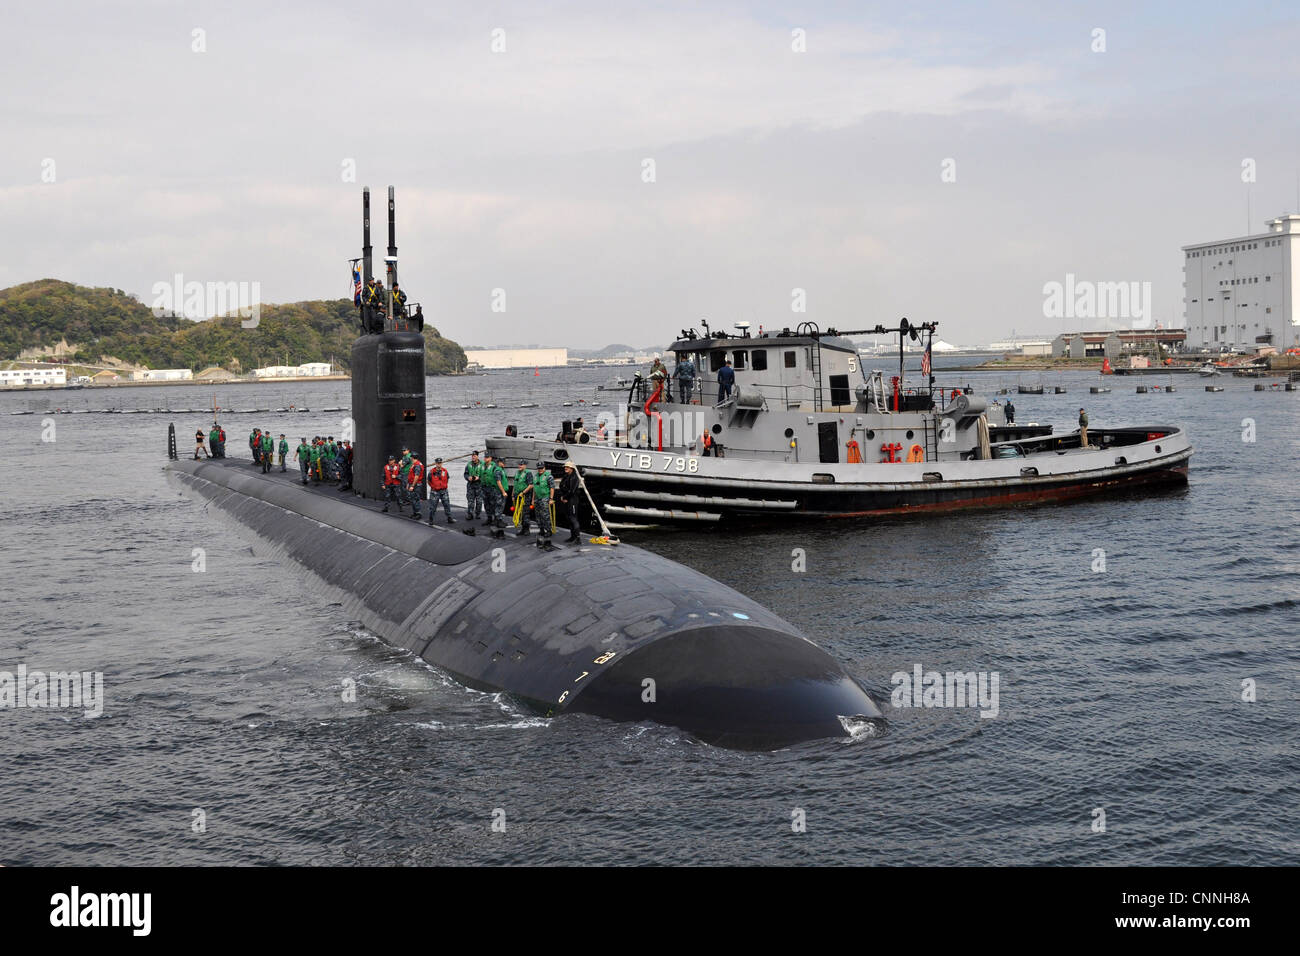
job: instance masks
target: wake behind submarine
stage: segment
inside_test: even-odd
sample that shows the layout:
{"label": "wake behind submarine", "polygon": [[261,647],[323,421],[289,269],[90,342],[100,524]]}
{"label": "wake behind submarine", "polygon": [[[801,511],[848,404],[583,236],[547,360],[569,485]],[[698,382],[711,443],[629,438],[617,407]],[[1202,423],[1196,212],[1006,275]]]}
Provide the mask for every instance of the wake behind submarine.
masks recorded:
{"label": "wake behind submarine", "polygon": [[[177,460],[168,467],[173,480],[254,532],[276,552],[312,572],[357,621],[392,644],[403,647],[472,688],[506,693],[543,715],[582,712],[618,721],[650,721],[681,728],[708,743],[744,749],[768,749],[815,738],[843,736],[882,713],[837,661],[787,622],[739,592],[680,564],[633,546],[585,545],[548,554],[519,539],[474,537],[381,513],[377,501],[324,486],[303,487],[294,473],[253,473],[246,460]],[[389,317],[362,305],[362,334],[353,347],[354,486],[377,491],[387,456],[405,445],[425,460],[424,338],[393,309]],[[366,280],[371,276],[368,188],[364,194],[363,260]],[[393,187],[389,187],[389,275],[396,278]]]}

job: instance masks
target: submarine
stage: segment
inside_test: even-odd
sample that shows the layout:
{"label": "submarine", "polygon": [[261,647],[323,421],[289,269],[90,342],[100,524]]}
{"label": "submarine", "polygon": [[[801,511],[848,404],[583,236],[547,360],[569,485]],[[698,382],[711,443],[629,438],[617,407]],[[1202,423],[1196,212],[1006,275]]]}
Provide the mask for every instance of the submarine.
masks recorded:
{"label": "submarine", "polygon": [[[525,539],[468,534],[381,512],[377,495],[386,458],[407,446],[425,460],[424,338],[397,307],[384,312],[361,305],[361,333],[352,350],[353,484],[361,493],[341,492],[331,485],[302,485],[297,474],[253,471],[246,459],[175,460],[168,464],[168,478],[255,535],[278,556],[306,569],[352,618],[388,642],[404,648],[472,689],[503,693],[544,716],[584,713],[615,721],[648,721],[679,728],[705,743],[740,749],[775,749],[811,739],[853,736],[883,719],[879,708],[838,661],[794,626],[749,597],[695,570],[634,546],[587,543],[547,552]],[[369,189],[363,192],[363,260],[367,280],[371,274]],[[395,210],[392,186],[389,190],[389,277],[396,278]]]}

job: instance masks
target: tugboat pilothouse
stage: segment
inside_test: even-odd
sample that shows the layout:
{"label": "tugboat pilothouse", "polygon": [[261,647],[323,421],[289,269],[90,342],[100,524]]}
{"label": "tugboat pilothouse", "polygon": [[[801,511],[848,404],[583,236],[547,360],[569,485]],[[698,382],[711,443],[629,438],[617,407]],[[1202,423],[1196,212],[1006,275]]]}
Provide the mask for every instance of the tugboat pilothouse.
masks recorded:
{"label": "tugboat pilothouse", "polygon": [[[555,439],[515,434],[487,439],[487,448],[500,459],[576,464],[593,500],[611,523],[640,524],[864,517],[1063,500],[1144,485],[1185,484],[1192,449],[1181,426],[1159,425],[1096,428],[1055,435],[1050,426],[1019,426],[1005,421],[1004,408],[960,389],[937,388],[928,361],[936,323],[911,324],[904,318],[897,327],[838,332],[811,324],[751,336],[745,323],[734,333],[685,330],[669,348],[676,366],[636,375],[618,412],[582,428],[566,421]],[[900,348],[898,374],[862,368],[857,350],[841,336],[898,333]],[[908,340],[924,346],[923,384],[910,388],[904,379],[903,346]]]}

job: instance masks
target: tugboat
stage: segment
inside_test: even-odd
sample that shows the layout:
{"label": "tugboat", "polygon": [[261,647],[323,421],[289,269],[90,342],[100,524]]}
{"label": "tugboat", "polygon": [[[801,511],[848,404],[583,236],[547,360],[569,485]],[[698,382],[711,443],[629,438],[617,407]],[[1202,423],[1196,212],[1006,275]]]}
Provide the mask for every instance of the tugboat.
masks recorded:
{"label": "tugboat", "polygon": [[[897,327],[841,332],[812,323],[752,336],[744,322],[737,333],[685,330],[668,349],[680,364],[689,358],[699,372],[699,388],[690,396],[670,394],[671,379],[647,380],[638,374],[614,416],[602,415],[594,430],[566,421],[554,439],[519,434],[512,424],[506,436],[486,439],[487,450],[500,460],[576,464],[593,502],[611,522],[624,524],[719,523],[878,516],[1007,506],[1073,499],[1137,486],[1185,484],[1192,448],[1182,427],[1162,424],[1088,429],[1086,445],[1079,431],[1055,436],[1051,427],[1006,424],[1002,406],[957,389],[936,389],[928,358],[937,323],[911,324],[904,318]],[[862,368],[858,352],[841,336],[899,333],[898,375]],[[925,341],[922,386],[907,387],[903,367],[903,341]],[[734,369],[734,385],[729,391],[714,380],[725,364]]]}

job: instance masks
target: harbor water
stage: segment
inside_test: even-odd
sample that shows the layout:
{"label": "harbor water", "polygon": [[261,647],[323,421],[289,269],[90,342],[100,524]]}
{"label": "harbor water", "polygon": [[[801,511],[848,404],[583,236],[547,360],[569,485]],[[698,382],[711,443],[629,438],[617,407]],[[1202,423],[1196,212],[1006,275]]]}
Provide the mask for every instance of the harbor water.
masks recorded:
{"label": "harbor water", "polygon": [[[943,372],[939,382],[1015,402],[1017,420],[1071,429],[1083,405],[1094,429],[1127,424],[1185,424],[1195,447],[1187,489],[1029,509],[776,527],[628,532],[625,540],[693,566],[771,607],[839,659],[883,707],[884,732],[757,753],[714,748],[656,724],[617,724],[581,715],[537,717],[502,696],[474,692],[362,629],[316,590],[309,574],[279,561],[234,523],[165,479],[167,425],[173,424],[182,456],[220,403],[231,455],[245,457],[254,426],[289,436],[341,435],[350,400],[348,382],[0,393],[4,608],[0,670],[102,672],[102,714],[29,706],[0,708],[0,864],[598,864],[695,863],[1219,865],[1300,863],[1300,495],[1300,392],[1254,391],[1254,380],[1219,379],[1213,394],[1194,376],[1105,379],[1110,394],[1089,395],[1095,372],[1025,373],[1018,381],[1047,384],[1043,395],[1015,395],[1015,372]],[[521,433],[555,434],[562,419],[612,410],[618,394],[595,390],[614,370],[531,370],[428,380],[430,453],[453,459],[516,423]],[[896,684],[916,670],[996,675],[996,706],[894,707]],[[453,500],[464,507],[461,466],[451,464]]]}

